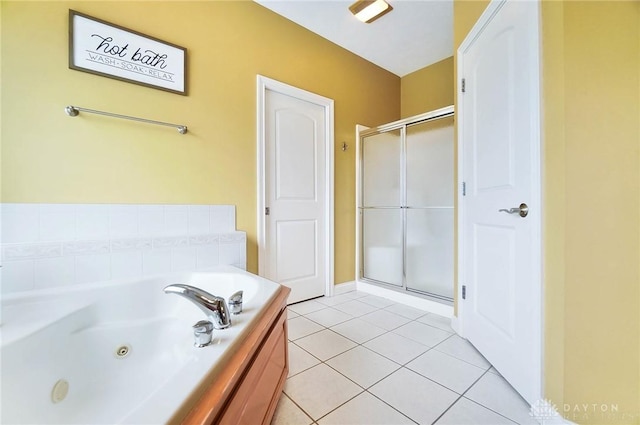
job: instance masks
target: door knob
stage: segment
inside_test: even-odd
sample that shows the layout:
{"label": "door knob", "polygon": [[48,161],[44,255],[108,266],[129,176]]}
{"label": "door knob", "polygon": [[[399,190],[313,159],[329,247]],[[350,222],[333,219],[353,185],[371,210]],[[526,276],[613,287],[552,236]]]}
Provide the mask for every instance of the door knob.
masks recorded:
{"label": "door knob", "polygon": [[505,209],[500,209],[497,211],[501,212],[505,212],[509,214],[513,214],[517,213],[522,217],[526,217],[528,214],[528,208],[527,204],[523,203],[521,203],[519,207],[515,208]]}

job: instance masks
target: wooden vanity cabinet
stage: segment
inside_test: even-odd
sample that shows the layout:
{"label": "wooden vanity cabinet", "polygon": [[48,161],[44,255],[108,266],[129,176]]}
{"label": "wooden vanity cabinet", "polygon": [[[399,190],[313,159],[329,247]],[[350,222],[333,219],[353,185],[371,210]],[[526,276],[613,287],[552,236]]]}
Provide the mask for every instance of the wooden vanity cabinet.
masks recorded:
{"label": "wooden vanity cabinet", "polygon": [[288,374],[288,350],[286,301],[290,292],[289,288],[281,287],[265,313],[241,344],[221,366],[221,370],[181,422],[185,424],[255,425],[262,424],[266,425],[270,424]]}

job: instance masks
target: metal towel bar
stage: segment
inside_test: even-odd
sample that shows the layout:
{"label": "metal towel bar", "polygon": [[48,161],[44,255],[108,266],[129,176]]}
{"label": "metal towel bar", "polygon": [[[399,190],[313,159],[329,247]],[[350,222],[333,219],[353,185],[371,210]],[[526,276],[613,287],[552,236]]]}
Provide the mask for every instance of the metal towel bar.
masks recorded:
{"label": "metal towel bar", "polygon": [[85,108],[70,105],[65,107],[65,113],[70,116],[74,117],[78,115],[80,111],[90,113],[112,117],[130,120],[152,124],[173,127],[177,129],[180,134],[186,134],[188,130],[187,131],[187,126],[146,119],[101,111]]}

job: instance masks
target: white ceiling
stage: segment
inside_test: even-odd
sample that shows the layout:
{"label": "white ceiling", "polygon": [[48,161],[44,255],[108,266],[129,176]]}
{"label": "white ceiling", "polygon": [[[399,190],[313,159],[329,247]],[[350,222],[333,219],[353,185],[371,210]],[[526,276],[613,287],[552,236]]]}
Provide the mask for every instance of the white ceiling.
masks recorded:
{"label": "white ceiling", "polygon": [[361,23],[351,14],[348,7],[356,1],[330,0],[253,0],[265,7],[389,71],[401,77],[453,55],[453,0],[387,0],[393,7],[392,11],[370,24]]}

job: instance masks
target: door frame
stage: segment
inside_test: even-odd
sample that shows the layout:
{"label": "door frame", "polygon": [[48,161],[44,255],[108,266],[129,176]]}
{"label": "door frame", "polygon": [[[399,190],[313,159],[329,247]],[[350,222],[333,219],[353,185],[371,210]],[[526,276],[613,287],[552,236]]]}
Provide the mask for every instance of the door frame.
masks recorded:
{"label": "door frame", "polygon": [[266,205],[266,144],[265,121],[265,109],[266,91],[270,90],[324,107],[325,129],[325,221],[325,231],[323,236],[325,240],[325,296],[332,296],[334,288],[334,101],[330,99],[258,74],[257,79],[257,179],[257,232],[258,254],[258,272],[260,276],[264,276],[267,249],[266,238],[266,217],[264,213]]}
{"label": "door frame", "polygon": [[[540,5],[538,1],[537,14],[533,17],[537,24],[532,26],[533,30],[532,46],[538,53],[535,64],[531,69],[533,83],[527,88],[531,110],[532,147],[531,145],[532,195],[531,204],[540,212],[529,217],[535,219],[532,225],[532,261],[538,265],[533,267],[534,273],[533,280],[537,282],[538,288],[530,302],[534,304],[536,314],[532,319],[535,325],[534,344],[538,362],[533,367],[538,370],[539,379],[536,385],[541,398],[543,394],[544,374],[543,343],[543,261],[542,218],[544,211],[542,195],[542,171],[543,157],[541,133],[541,77]],[[463,198],[464,166],[464,114],[462,106],[464,96],[461,86],[464,68],[464,55],[471,47],[484,29],[505,4],[508,0],[492,0],[457,50],[457,68],[456,81],[458,82],[456,94],[457,106],[457,147],[458,151],[457,174],[458,191],[457,196],[457,271],[456,294],[457,316],[453,322],[454,328],[458,334],[465,338],[464,316],[465,306],[460,289],[465,281],[464,253],[465,237],[463,230],[464,205]]]}

